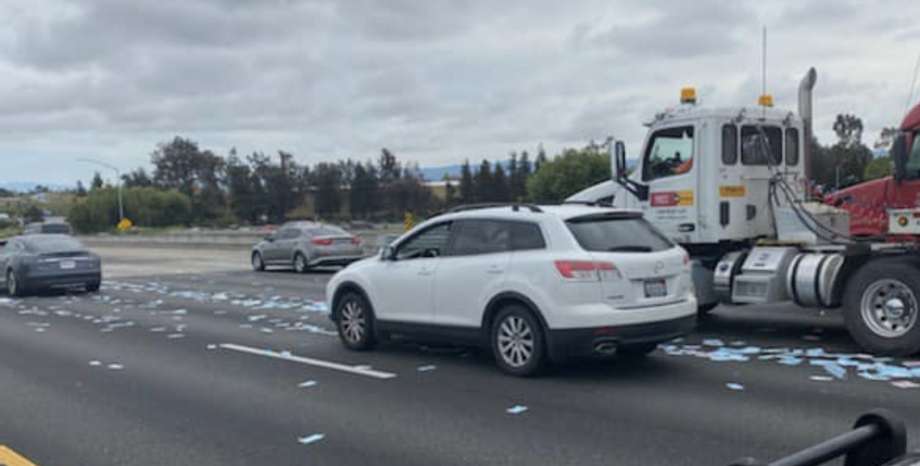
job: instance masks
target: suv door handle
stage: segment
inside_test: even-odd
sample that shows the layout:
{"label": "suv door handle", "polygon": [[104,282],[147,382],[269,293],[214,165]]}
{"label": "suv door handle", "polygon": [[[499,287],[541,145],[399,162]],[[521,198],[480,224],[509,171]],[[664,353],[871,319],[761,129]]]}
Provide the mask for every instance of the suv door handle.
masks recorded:
{"label": "suv door handle", "polygon": [[433,274],[433,270],[432,269],[427,267],[423,267],[418,271],[418,275],[423,276],[429,276]]}
{"label": "suv door handle", "polygon": [[488,267],[487,273],[492,274],[500,274],[504,272],[504,268],[498,265],[493,265]]}

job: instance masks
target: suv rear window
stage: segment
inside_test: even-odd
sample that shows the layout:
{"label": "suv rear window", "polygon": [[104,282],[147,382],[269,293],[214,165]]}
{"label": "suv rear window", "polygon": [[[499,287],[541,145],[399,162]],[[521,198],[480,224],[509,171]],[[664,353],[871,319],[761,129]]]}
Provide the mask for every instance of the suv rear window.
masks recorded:
{"label": "suv rear window", "polygon": [[632,215],[592,215],[570,219],[566,223],[580,245],[587,251],[620,252],[653,252],[665,250],[675,245],[651,225],[643,217]]}

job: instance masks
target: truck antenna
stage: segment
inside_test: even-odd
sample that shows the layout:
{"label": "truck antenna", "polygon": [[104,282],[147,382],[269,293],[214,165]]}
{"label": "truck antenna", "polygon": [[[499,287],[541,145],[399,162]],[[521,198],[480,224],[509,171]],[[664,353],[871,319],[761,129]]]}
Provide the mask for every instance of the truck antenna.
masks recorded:
{"label": "truck antenna", "polygon": [[[761,96],[766,96],[766,80],[767,52],[767,30],[766,26],[763,26],[762,33],[762,89]],[[767,106],[761,105],[762,109],[762,116],[765,117],[766,107]]]}
{"label": "truck antenna", "polygon": [[920,72],[920,55],[919,53],[916,62],[912,80],[911,85],[909,89],[909,93],[905,105],[904,113],[906,114],[911,105],[913,101],[914,91],[918,76],[918,72]]}

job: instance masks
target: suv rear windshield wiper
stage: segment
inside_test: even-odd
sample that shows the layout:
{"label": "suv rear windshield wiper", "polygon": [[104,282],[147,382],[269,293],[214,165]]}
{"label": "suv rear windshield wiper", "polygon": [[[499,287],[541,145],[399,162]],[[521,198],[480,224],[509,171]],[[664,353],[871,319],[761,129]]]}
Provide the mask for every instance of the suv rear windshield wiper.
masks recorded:
{"label": "suv rear windshield wiper", "polygon": [[607,249],[607,251],[612,252],[652,252],[653,248],[649,246],[637,245],[624,245],[622,246],[615,246]]}

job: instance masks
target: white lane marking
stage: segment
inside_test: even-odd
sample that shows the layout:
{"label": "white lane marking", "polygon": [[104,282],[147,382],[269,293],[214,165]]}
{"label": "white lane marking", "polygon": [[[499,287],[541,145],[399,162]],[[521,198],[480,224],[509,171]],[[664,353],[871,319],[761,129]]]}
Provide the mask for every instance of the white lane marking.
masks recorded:
{"label": "white lane marking", "polygon": [[319,433],[304,437],[298,437],[298,442],[305,445],[313,443],[323,439],[326,435]]}
{"label": "white lane marking", "polygon": [[353,374],[366,376],[379,379],[388,379],[397,377],[395,373],[379,371],[359,366],[353,366],[311,358],[293,355],[287,352],[281,353],[263,349],[255,348],[229,343],[224,343],[219,345],[221,349],[225,349],[279,359],[336,370]]}
{"label": "white lane marking", "polygon": [[509,414],[515,415],[523,413],[529,410],[527,406],[519,405],[515,405],[505,410]]}

